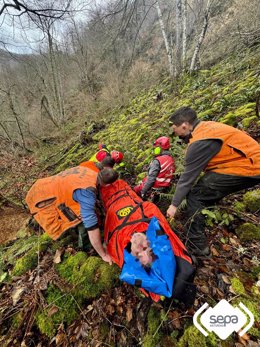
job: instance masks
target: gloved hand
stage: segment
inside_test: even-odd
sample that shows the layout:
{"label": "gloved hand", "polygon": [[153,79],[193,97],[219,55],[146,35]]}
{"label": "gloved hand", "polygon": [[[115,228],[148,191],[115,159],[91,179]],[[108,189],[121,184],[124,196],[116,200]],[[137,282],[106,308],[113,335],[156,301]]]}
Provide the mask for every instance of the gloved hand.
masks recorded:
{"label": "gloved hand", "polygon": [[147,201],[147,197],[146,193],[142,193],[141,191],[141,197],[143,201]]}

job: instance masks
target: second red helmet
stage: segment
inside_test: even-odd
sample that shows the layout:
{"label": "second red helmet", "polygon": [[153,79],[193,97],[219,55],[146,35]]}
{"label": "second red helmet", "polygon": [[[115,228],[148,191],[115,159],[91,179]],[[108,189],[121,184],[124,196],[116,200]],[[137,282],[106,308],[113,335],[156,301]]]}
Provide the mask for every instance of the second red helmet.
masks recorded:
{"label": "second red helmet", "polygon": [[161,148],[166,150],[170,148],[170,141],[168,137],[164,136],[163,136],[161,137],[160,137],[155,141],[153,145],[156,146],[162,147]]}
{"label": "second red helmet", "polygon": [[115,150],[113,150],[112,152],[111,150],[111,155],[112,159],[116,162],[114,163],[118,163],[122,162],[123,158],[123,153]]}

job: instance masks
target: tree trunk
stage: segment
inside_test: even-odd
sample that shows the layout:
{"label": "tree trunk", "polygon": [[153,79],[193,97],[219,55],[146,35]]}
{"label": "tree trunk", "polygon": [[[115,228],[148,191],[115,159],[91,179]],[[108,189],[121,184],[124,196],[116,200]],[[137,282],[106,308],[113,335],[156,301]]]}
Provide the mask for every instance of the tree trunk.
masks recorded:
{"label": "tree trunk", "polygon": [[181,59],[181,48],[182,24],[182,0],[176,0],[176,59],[175,72],[175,76],[176,76],[180,73],[181,69],[182,62]]}
{"label": "tree trunk", "polygon": [[162,33],[164,40],[166,50],[168,59],[170,76],[173,77],[174,73],[173,60],[171,51],[168,39],[166,34],[165,29],[164,23],[162,17],[162,13],[158,1],[156,1],[156,5],[158,16],[159,21]]}
{"label": "tree trunk", "polygon": [[182,68],[184,72],[186,68],[187,50],[187,0],[182,0]]}
{"label": "tree trunk", "polygon": [[200,35],[196,46],[194,52],[191,62],[190,68],[190,72],[194,71],[195,69],[198,58],[198,57],[200,50],[202,44],[207,31],[210,14],[210,12],[211,0],[208,0],[207,6],[204,15],[204,20],[202,30]]}
{"label": "tree trunk", "polygon": [[64,123],[64,111],[63,104],[61,99],[61,95],[59,81],[57,68],[55,60],[55,55],[54,50],[52,37],[50,32],[50,28],[48,28],[47,31],[48,42],[49,48],[49,55],[51,67],[51,71],[53,83],[53,87],[55,102],[57,108],[59,123]]}

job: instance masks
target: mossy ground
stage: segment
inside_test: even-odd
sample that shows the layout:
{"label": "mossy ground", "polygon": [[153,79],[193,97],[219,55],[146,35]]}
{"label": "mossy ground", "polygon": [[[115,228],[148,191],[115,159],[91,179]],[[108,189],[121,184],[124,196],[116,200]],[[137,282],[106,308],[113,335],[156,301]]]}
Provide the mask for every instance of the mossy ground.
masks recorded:
{"label": "mossy ground", "polygon": [[[96,152],[98,143],[105,143],[112,149],[122,150],[125,156],[124,161],[127,165],[122,170],[122,176],[128,173],[132,179],[137,181],[144,177],[147,166],[153,157],[152,150],[152,145],[155,139],[159,136],[169,135],[168,117],[176,108],[187,105],[195,108],[201,120],[216,120],[233,125],[238,125],[243,129],[250,131],[250,127],[255,123],[255,98],[260,89],[260,82],[258,72],[259,68],[258,63],[260,47],[235,57],[230,57],[208,70],[200,71],[192,76],[186,75],[178,81],[173,82],[165,78],[161,83],[141,93],[129,102],[125,108],[118,108],[105,115],[106,119],[105,127],[98,131],[92,132],[99,120],[86,126],[85,132],[91,137],[87,144],[82,144],[76,137],[69,142],[63,150],[64,144],[56,146],[47,146],[42,152],[42,160],[31,176],[32,181],[37,177],[37,168],[48,168],[48,174],[53,174],[68,168],[88,159]],[[40,331],[51,338],[56,332],[60,323],[70,324],[79,314],[79,308],[88,301],[101,295],[117,285],[118,273],[118,268],[106,264],[98,257],[90,257],[80,251],[74,255],[66,254],[61,263],[55,266],[57,273],[69,284],[63,291],[54,285],[49,284],[47,290],[43,293],[47,306],[37,311],[36,322]],[[7,249],[1,249],[0,263],[13,269],[11,275],[21,275],[37,266],[39,253],[47,250],[54,254],[56,249],[65,245],[65,240],[54,243],[45,236],[32,236],[28,238],[19,240]],[[213,335],[206,339],[194,326],[187,326],[182,336],[178,340],[169,333],[166,337],[174,342],[178,347],[209,346],[216,346],[216,340]],[[154,346],[164,339],[160,330],[155,334],[162,318],[159,311],[153,306],[149,311],[147,333],[144,338],[144,343],[146,347]],[[238,277],[231,281],[235,292],[243,298],[243,303],[254,312],[256,320],[260,320],[257,288],[253,286],[251,294],[243,291],[243,284]],[[243,208],[252,212],[259,210],[259,193],[253,197],[249,194],[244,197],[237,209],[243,212]],[[178,145],[176,138],[172,138],[172,152],[176,160],[177,174],[182,171],[182,164],[185,148]],[[155,101],[154,97],[159,90],[163,92],[163,100]],[[100,329],[106,334],[107,330],[107,325]],[[257,331],[252,329],[252,334],[258,338]],[[15,324],[19,324],[20,320],[18,315]],[[72,128],[63,130],[68,134]],[[30,182],[26,179],[26,188]]]}

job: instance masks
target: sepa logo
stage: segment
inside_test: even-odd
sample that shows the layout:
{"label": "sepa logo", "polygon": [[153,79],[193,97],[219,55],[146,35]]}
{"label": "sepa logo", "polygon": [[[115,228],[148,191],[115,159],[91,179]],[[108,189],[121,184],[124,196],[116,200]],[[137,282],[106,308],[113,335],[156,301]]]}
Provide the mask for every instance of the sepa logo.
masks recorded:
{"label": "sepa logo", "polygon": [[[240,302],[239,304],[240,308],[236,307],[235,308],[223,299],[213,308],[206,303],[194,314],[193,321],[194,325],[206,336],[208,336],[208,332],[202,327],[204,327],[210,332],[214,332],[220,339],[224,340],[228,338],[234,331],[237,332],[245,325],[243,330],[239,332],[240,336],[244,335],[252,326],[254,322],[254,317],[252,313]],[[248,319],[247,316],[249,316],[249,323],[245,326]],[[204,311],[206,311],[199,317],[199,315]]]}

